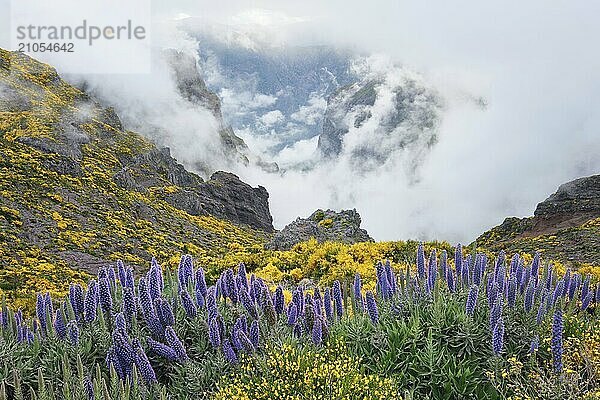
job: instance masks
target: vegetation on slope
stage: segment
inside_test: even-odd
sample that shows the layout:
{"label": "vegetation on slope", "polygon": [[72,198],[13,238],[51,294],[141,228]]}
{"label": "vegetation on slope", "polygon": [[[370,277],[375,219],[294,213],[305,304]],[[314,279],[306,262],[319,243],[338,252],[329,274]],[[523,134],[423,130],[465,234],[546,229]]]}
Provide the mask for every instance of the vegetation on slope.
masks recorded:
{"label": "vegetation on slope", "polygon": [[[18,53],[10,53],[0,49],[0,186],[0,290],[19,306],[31,299],[31,294],[43,287],[56,295],[64,295],[69,282],[87,280],[87,274],[110,261],[119,259],[143,269],[147,259],[154,257],[177,264],[180,254],[193,253],[203,262],[217,258],[228,252],[231,245],[249,247],[262,245],[266,235],[210,216],[191,215],[164,200],[168,195],[183,189],[170,182],[167,176],[153,172],[154,185],[146,190],[126,189],[113,178],[131,160],[154,149],[154,145],[137,134],[123,130],[115,114],[92,101],[87,95],[60,79],[54,69]],[[69,268],[75,265],[85,266],[86,270],[74,271]]]}
{"label": "vegetation on slope", "polygon": [[3,306],[1,315],[0,396],[13,398],[68,399],[111,398],[131,399],[154,398],[202,398],[233,399],[266,398],[297,399],[304,395],[314,398],[444,399],[465,398],[593,399],[600,395],[600,343],[598,311],[600,285],[587,276],[543,266],[537,255],[528,261],[516,255],[508,260],[503,252],[493,261],[482,253],[470,254],[459,247],[451,258],[441,249],[417,247],[417,263],[404,268],[390,263],[378,263],[374,271],[375,286],[357,274],[349,287],[336,280],[330,285],[271,287],[254,275],[248,277],[244,264],[235,270],[227,269],[209,287],[202,267],[194,268],[191,257],[183,256],[175,274],[153,263],[147,274],[135,282],[132,270],[119,263],[117,270],[102,268],[86,290],[75,284],[64,302],[39,294],[35,314],[31,321]]}

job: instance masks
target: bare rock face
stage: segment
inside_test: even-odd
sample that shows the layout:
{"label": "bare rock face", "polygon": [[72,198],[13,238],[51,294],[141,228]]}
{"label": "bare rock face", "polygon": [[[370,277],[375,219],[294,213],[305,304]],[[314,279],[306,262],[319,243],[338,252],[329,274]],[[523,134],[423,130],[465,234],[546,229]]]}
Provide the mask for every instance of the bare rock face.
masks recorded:
{"label": "bare rock face", "polygon": [[247,165],[252,161],[268,172],[279,170],[277,163],[267,162],[252,154],[243,139],[236,135],[232,127],[227,124],[223,118],[221,107],[221,101],[216,93],[212,92],[201,77],[195,60],[192,56],[176,50],[168,49],[164,53],[166,59],[172,69],[173,74],[178,90],[184,99],[194,104],[207,109],[212,113],[219,123],[219,139],[227,156],[232,160]]}
{"label": "bare rock face", "polygon": [[331,210],[317,210],[309,217],[305,219],[300,218],[288,225],[281,231],[276,233],[272,241],[265,246],[267,249],[276,250],[289,250],[296,244],[314,238],[320,243],[327,241],[334,241],[349,244],[360,242],[372,242],[373,240],[369,235],[366,230],[360,228],[361,218],[357,210],[342,210],[339,213]]}
{"label": "bare rock face", "polygon": [[165,200],[177,208],[185,211],[192,215],[209,215],[234,222],[239,225],[244,225],[267,232],[273,232],[274,230],[268,204],[268,193],[264,187],[260,186],[254,188],[243,182],[235,174],[219,171],[214,173],[208,181],[202,183],[197,186],[185,187],[180,191],[165,196]]}
{"label": "bare rock face", "polygon": [[531,230],[540,232],[549,231],[579,225],[591,219],[600,217],[600,174],[588,177],[580,178],[564,184],[559,187],[556,193],[553,194],[544,201],[538,204],[534,213],[534,223]]}

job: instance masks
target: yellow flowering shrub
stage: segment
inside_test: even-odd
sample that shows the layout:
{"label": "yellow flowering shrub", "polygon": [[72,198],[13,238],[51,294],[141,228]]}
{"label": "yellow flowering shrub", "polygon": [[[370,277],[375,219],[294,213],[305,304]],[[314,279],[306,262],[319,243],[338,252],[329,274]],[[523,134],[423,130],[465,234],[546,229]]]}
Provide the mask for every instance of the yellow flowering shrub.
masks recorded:
{"label": "yellow flowering shrub", "polygon": [[394,380],[363,372],[360,367],[360,359],[349,356],[341,339],[319,350],[302,350],[288,344],[278,347],[268,346],[263,357],[243,357],[239,369],[224,378],[219,385],[215,400],[272,399],[290,400],[313,399],[400,399]]}

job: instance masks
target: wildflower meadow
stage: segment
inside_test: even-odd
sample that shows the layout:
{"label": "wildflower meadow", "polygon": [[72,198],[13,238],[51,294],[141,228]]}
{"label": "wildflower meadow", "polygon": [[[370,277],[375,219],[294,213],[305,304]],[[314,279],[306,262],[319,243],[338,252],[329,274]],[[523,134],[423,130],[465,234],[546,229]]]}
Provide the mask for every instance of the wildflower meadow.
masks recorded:
{"label": "wildflower meadow", "polygon": [[194,265],[192,256],[182,256],[177,269],[162,268],[154,258],[148,271],[138,276],[124,263],[102,269],[86,285],[72,284],[66,299],[53,298],[45,292],[37,295],[35,310],[13,310],[4,303],[0,317],[0,399],[177,399],[200,398],[229,399],[590,399],[600,398],[600,337],[598,313],[600,283],[575,271],[557,272],[551,263],[544,264],[537,253],[528,263],[518,253],[509,258],[503,251],[491,258],[482,253],[470,254],[457,245],[453,255],[433,248],[427,255],[423,245],[418,246],[415,262],[398,267],[384,260],[373,266],[375,281],[370,283],[357,272],[353,280],[336,280],[324,287],[303,280],[300,285],[267,281],[248,272],[244,264],[223,271],[214,282],[208,282],[203,267]]}

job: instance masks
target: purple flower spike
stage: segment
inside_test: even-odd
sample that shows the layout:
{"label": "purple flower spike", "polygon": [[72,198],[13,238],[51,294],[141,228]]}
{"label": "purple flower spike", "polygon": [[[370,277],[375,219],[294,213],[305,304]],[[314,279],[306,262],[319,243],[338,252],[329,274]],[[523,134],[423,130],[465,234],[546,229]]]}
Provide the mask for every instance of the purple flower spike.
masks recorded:
{"label": "purple flower spike", "polygon": [[127,323],[131,324],[134,316],[136,312],[136,307],[134,294],[133,289],[127,286],[123,288],[123,313],[127,322]]}
{"label": "purple flower spike", "polygon": [[127,285],[127,278],[125,266],[121,260],[117,260],[117,272],[119,280],[120,283],[122,287],[126,287]]}
{"label": "purple flower spike", "polygon": [[103,278],[99,280],[99,302],[102,308],[105,313],[109,314],[112,309],[113,303],[112,297],[110,289],[110,284],[108,278]]}
{"label": "purple flower spike", "polygon": [[537,252],[535,252],[531,267],[531,276],[535,281],[537,284],[539,277],[539,276],[540,254]]}
{"label": "purple flower spike", "polygon": [[472,285],[468,294],[465,310],[466,310],[467,315],[472,316],[474,313],[476,307],[479,289],[480,288],[476,285]]}
{"label": "purple flower spike", "polygon": [[290,327],[291,326],[295,325],[297,320],[297,309],[296,304],[292,302],[288,308],[287,311],[287,323]]}
{"label": "purple flower spike", "polygon": [[369,316],[371,320],[374,325],[377,325],[379,321],[379,316],[377,306],[375,300],[375,298],[372,292],[373,291],[367,291],[366,294],[366,306]]}
{"label": "purple flower spike", "polygon": [[226,358],[229,362],[229,363],[234,365],[238,363],[238,359],[235,352],[228,339],[223,340],[222,348],[223,352]]}
{"label": "purple flower spike", "polygon": [[592,293],[588,293],[588,295],[582,300],[581,309],[583,311],[585,311],[589,306],[592,300],[593,296],[593,294]]}
{"label": "purple flower spike", "polygon": [[499,293],[490,312],[490,329],[493,330],[502,316],[502,310],[503,300],[502,295],[503,294]]}
{"label": "purple flower spike", "polygon": [[447,277],[447,282],[449,291],[453,293],[456,291],[456,282],[455,273],[453,269],[452,268],[448,268]]}
{"label": "purple flower spike", "polygon": [[447,254],[446,250],[443,250],[441,254],[440,261],[440,266],[442,273],[442,278],[445,280],[447,280],[448,269],[447,260]]}
{"label": "purple flower spike", "polygon": [[329,287],[327,287],[326,289],[325,287],[324,298],[324,308],[326,316],[329,321],[333,321],[333,312],[331,300],[331,292]]}
{"label": "purple flower spike", "polygon": [[177,361],[178,357],[174,349],[168,346],[156,341],[151,338],[146,338],[146,342],[151,352],[157,355],[170,361]]}
{"label": "purple flower spike", "polygon": [[587,297],[590,292],[590,282],[591,278],[589,274],[587,274],[585,279],[583,282],[581,293],[581,299],[582,301]]}
{"label": "purple flower spike", "polygon": [[246,270],[245,264],[244,263],[240,263],[238,267],[238,277],[242,278],[241,279],[241,282],[245,289],[249,291],[249,285]]}
{"label": "purple flower spike", "polygon": [[79,342],[79,329],[77,325],[76,321],[72,320],[67,325],[67,330],[70,343],[74,346],[77,346]]}
{"label": "purple flower spike", "polygon": [[124,379],[125,373],[122,368],[117,352],[114,347],[115,346],[110,346],[106,356],[106,361],[107,367],[110,371],[111,366],[115,371],[120,379]]}
{"label": "purple flower spike", "polygon": [[207,286],[205,277],[205,273],[202,267],[200,267],[196,270],[195,277],[195,289],[196,293],[200,293],[204,299],[207,295]]}
{"label": "purple flower spike", "polygon": [[141,346],[140,342],[136,338],[133,341],[134,356],[133,357],[135,365],[146,384],[152,384],[157,383],[157,380],[155,372],[150,363],[144,351]]}
{"label": "purple flower spike", "polygon": [[192,299],[190,295],[187,291],[182,291],[180,294],[182,306],[185,311],[187,318],[188,318],[192,319],[196,317],[198,312],[197,308]]}
{"label": "purple flower spike", "polygon": [[241,347],[241,349],[250,354],[254,353],[255,352],[255,348],[253,344],[246,334],[243,330],[237,330],[236,333],[238,342],[240,343]]}
{"label": "purple flower spike", "polygon": [[209,323],[208,327],[209,339],[210,342],[213,347],[219,347],[221,344],[221,336],[219,326],[217,321],[216,318],[212,318]]}
{"label": "purple flower spike", "polygon": [[563,353],[563,321],[562,310],[559,306],[555,311],[553,318],[552,330],[552,334],[551,345],[553,357],[553,363],[554,369],[556,373],[561,373],[563,369],[562,355]]}
{"label": "purple flower spike", "polygon": [[174,350],[177,357],[178,361],[183,362],[187,361],[188,357],[185,348],[183,344],[171,326],[167,326],[165,330],[165,337],[167,342],[170,347]]}
{"label": "purple flower spike", "polygon": [[353,288],[354,294],[355,303],[359,311],[362,311],[363,306],[362,297],[362,284],[361,277],[359,273],[356,273],[355,276]]}
{"label": "purple flower spike", "polygon": [[492,339],[493,350],[496,355],[500,355],[503,350],[504,336],[504,324],[502,318],[500,318],[495,326],[493,330],[493,334]]}
{"label": "purple flower spike", "polygon": [[437,256],[436,251],[437,250],[433,249],[430,255],[428,267],[428,279],[427,284],[428,292],[432,292],[435,286],[435,284],[437,277]]}
{"label": "purple flower spike", "polygon": [[460,279],[462,276],[462,263],[463,259],[462,250],[462,244],[458,243],[455,249],[455,264],[456,274]]}
{"label": "purple flower spike", "polygon": [[218,314],[216,295],[216,288],[212,285],[208,290],[207,298],[206,299],[206,303],[208,315],[209,318],[216,318]]}
{"label": "purple flower spike", "polygon": [[117,329],[122,329],[120,330],[126,331],[126,323],[125,318],[123,313],[117,313],[115,317],[115,325]]}
{"label": "purple flower spike", "polygon": [[527,288],[525,292],[524,303],[524,308],[527,313],[529,313],[532,309],[534,301],[535,293],[535,286],[534,282],[530,282],[527,286]]}
{"label": "purple flower spike", "polygon": [[335,305],[335,309],[338,319],[342,319],[341,318],[343,314],[343,308],[342,295],[340,281],[336,280],[333,285],[333,297]]}
{"label": "purple flower spike", "polygon": [[530,355],[535,353],[538,350],[539,346],[539,337],[537,336],[535,336],[532,340],[530,345],[529,352],[528,352]]}
{"label": "purple flower spike", "polygon": [[54,328],[57,335],[59,339],[63,340],[66,338],[67,334],[66,324],[65,322],[64,315],[61,309],[60,308],[56,310],[56,313],[54,323]]}
{"label": "purple flower spike", "polygon": [[425,277],[425,259],[424,248],[423,243],[419,243],[417,250],[417,266],[418,278],[422,281]]}
{"label": "purple flower spike", "polygon": [[279,285],[276,289],[275,293],[274,304],[275,310],[277,314],[281,314],[283,312],[285,300],[284,299],[283,289]]}
{"label": "purple flower spike", "polygon": [[84,303],[84,311],[85,321],[89,323],[95,321],[97,312],[98,302],[98,288],[95,280],[91,280],[89,283],[88,288],[86,292]]}
{"label": "purple flower spike", "polygon": [[77,319],[80,319],[83,312],[83,289],[80,284],[69,285],[69,301]]}
{"label": "purple flower spike", "polygon": [[36,307],[36,315],[39,322],[40,326],[42,332],[45,333],[47,324],[46,312],[46,308],[44,296],[38,292],[37,296]]}
{"label": "purple flower spike", "polygon": [[508,286],[507,295],[508,304],[509,308],[513,308],[514,307],[516,303],[517,287],[517,281],[515,275],[514,275],[510,278]]}

